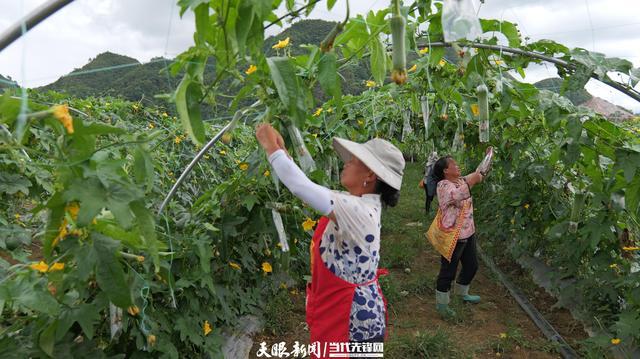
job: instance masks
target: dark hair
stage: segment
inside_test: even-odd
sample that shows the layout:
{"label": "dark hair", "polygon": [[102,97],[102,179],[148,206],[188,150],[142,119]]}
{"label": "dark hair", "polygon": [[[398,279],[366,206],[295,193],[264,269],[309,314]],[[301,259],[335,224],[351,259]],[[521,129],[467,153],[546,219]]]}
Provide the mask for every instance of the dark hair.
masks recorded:
{"label": "dark hair", "polygon": [[375,186],[375,192],[381,195],[381,200],[384,206],[393,207],[397,205],[400,195],[400,191],[395,189],[386,183],[378,179]]}
{"label": "dark hair", "polygon": [[449,159],[452,159],[452,157],[448,155],[440,158],[438,160],[434,165],[433,170],[433,175],[436,181],[436,184],[442,180],[444,179],[444,170],[448,167],[449,163]]}
{"label": "dark hair", "polygon": [[448,168],[449,161],[452,157],[448,155],[439,158],[432,168],[428,175],[427,183],[425,183],[426,195],[425,209],[428,215],[431,204],[435,196],[435,188],[440,181],[444,179],[444,169]]}

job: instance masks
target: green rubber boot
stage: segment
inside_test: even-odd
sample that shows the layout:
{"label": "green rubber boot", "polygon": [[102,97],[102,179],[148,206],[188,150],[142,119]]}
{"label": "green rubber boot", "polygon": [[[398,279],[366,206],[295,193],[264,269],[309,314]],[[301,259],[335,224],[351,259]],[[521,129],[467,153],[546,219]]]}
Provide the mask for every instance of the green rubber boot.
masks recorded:
{"label": "green rubber boot", "polygon": [[463,285],[456,283],[455,286],[455,293],[460,296],[461,296],[464,302],[475,304],[479,303],[481,301],[481,297],[477,295],[470,295],[469,292],[469,285]]}
{"label": "green rubber boot", "polygon": [[441,292],[436,289],[436,308],[439,314],[444,318],[450,318],[456,315],[455,311],[449,307],[450,297],[450,292]]}

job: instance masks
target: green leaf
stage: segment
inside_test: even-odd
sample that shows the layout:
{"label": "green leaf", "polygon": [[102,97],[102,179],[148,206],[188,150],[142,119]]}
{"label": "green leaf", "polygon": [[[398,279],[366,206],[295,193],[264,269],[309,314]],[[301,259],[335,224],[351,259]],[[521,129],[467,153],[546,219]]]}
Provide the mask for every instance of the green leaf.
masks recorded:
{"label": "green leaf", "polygon": [[614,170],[623,169],[625,179],[627,183],[631,182],[633,179],[637,169],[640,165],[640,153],[624,149],[616,150],[616,156]]}
{"label": "green leaf", "polygon": [[119,261],[117,253],[120,249],[120,243],[112,239],[92,231],[91,236],[94,242],[94,249],[97,257],[96,270],[96,279],[99,286],[107,295],[110,301],[119,307],[126,308],[131,305],[131,294],[125,278],[125,274]]}
{"label": "green leaf", "polygon": [[279,97],[286,108],[291,108],[292,104],[296,102],[298,91],[298,84],[296,74],[293,65],[287,57],[271,57],[266,59],[270,70],[270,74],[278,93]]}
{"label": "green leaf", "polygon": [[289,58],[283,57],[271,57],[266,59],[270,70],[270,74],[276,88],[279,96],[283,104],[289,111],[296,124],[303,125],[306,116],[305,93],[300,86],[293,63]]}
{"label": "green leaf", "polygon": [[251,211],[255,204],[256,203],[257,203],[259,199],[255,195],[249,194],[251,195],[246,195],[242,200],[242,205],[249,211]]}
{"label": "green leaf", "polygon": [[369,44],[371,54],[370,57],[370,63],[372,75],[377,84],[383,85],[387,70],[387,57],[383,46],[380,40],[379,36],[373,36],[370,41]]}
{"label": "green leaf", "polygon": [[58,325],[57,336],[58,340],[60,340],[75,321],[79,324],[87,338],[92,339],[94,334],[94,323],[98,322],[100,318],[100,312],[94,303],[89,304],[85,303],[75,307],[73,307],[61,313],[60,320],[60,324]]}
{"label": "green leaf", "polygon": [[153,186],[155,177],[155,173],[152,159],[148,152],[141,146],[138,146],[134,152],[134,157],[133,172],[135,180],[139,183],[146,183],[146,191],[149,192],[153,189]]}
{"label": "green leaf", "polygon": [[625,190],[625,204],[628,209],[632,214],[637,215],[640,202],[640,172],[639,172]]}
{"label": "green leaf", "polygon": [[157,239],[155,227],[155,219],[152,213],[146,207],[143,200],[139,200],[131,203],[130,207],[136,218],[137,227],[140,231],[144,240],[144,249],[150,253],[154,264],[156,273],[160,271],[160,261],[158,252]]}
{"label": "green leaf", "polygon": [[318,79],[323,90],[327,94],[329,94],[335,98],[339,98],[341,93],[340,80],[337,69],[337,55],[333,52],[326,53],[323,53],[318,65]]}
{"label": "green leaf", "polygon": [[199,101],[202,99],[201,86],[197,83],[193,82],[189,75],[186,75],[180,83],[176,91],[175,99],[177,111],[180,117],[184,129],[188,134],[194,143],[201,145],[205,139],[205,134],[204,125],[201,118],[200,105]]}
{"label": "green leaf", "polygon": [[490,20],[482,19],[480,20],[483,33],[484,32],[501,32],[507,39],[510,47],[520,47],[521,43],[520,33],[519,32],[516,24],[506,21]]}
{"label": "green leaf", "polygon": [[0,194],[5,193],[11,195],[21,192],[27,195],[29,194],[29,188],[32,184],[27,178],[17,173],[0,172]]}
{"label": "green leaf", "polygon": [[327,0],[327,10],[331,10],[334,6],[337,0]]}
{"label": "green leaf", "polygon": [[196,240],[195,243],[197,249],[197,253],[199,260],[200,265],[200,269],[205,273],[210,273],[211,269],[212,249],[206,241],[202,240]]}
{"label": "green leaf", "polygon": [[48,356],[53,356],[53,352],[55,343],[55,335],[58,321],[56,320],[48,326],[40,335],[38,340],[39,346]]}

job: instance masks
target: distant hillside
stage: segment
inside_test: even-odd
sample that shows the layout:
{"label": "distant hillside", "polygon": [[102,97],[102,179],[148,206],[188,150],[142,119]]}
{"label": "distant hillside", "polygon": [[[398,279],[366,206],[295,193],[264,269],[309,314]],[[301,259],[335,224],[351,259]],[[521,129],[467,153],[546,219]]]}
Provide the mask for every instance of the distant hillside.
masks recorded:
{"label": "distant hillside", "polygon": [[84,66],[62,77],[55,82],[40,88],[42,90],[53,90],[70,94],[77,97],[98,96],[116,96],[135,101],[139,100],[144,97],[153,101],[153,95],[170,92],[177,84],[177,79],[171,78],[161,71],[170,60],[159,58],[154,58],[150,62],[143,64],[132,58],[108,52],[99,55]]}
{"label": "distant hillside", "polygon": [[[576,106],[580,105],[589,108],[611,120],[617,122],[625,120],[633,117],[633,114],[627,110],[621,107],[611,103],[601,98],[592,96],[585,88],[579,90],[566,92],[564,95],[566,97]],[[563,83],[563,79],[559,78],[548,78],[533,84],[540,89],[545,89],[559,94]]]}
{"label": "distant hillside", "polygon": [[[107,52],[98,55],[84,66],[62,77],[55,82],[39,88],[41,90],[53,90],[70,94],[77,97],[100,96],[115,96],[138,102],[142,98],[155,102],[154,95],[166,93],[173,91],[180,80],[180,76],[172,77],[163,71],[165,64],[172,60],[160,58],[153,59],[143,65],[134,58]],[[271,47],[280,40],[290,36],[292,45],[291,52],[293,56],[306,52],[300,45],[309,44],[319,45],[323,38],[333,27],[336,23],[319,20],[304,20],[296,23],[279,34],[265,39],[264,52],[270,56],[276,56],[276,51]],[[340,72],[343,77],[343,94],[357,94],[365,90],[363,82],[371,76],[366,61],[365,63],[349,65]],[[215,66],[210,64],[207,68],[205,75],[206,80],[214,77]],[[327,99],[319,87],[314,89],[314,94],[320,101]],[[231,81],[227,84],[220,84],[227,88],[232,87]]]}

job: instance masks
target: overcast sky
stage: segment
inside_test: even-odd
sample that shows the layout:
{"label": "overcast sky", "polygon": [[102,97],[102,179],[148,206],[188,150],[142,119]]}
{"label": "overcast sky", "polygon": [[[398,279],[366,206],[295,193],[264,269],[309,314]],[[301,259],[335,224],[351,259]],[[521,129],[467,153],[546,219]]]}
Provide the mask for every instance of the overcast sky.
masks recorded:
{"label": "overcast sky", "polygon": [[[156,56],[174,57],[191,45],[194,27],[192,14],[188,12],[180,19],[176,0],[76,0],[46,20],[0,53],[0,73],[30,87],[45,85],[82,66],[99,53],[107,51],[129,56],[145,62]],[[523,36],[529,36],[532,41],[545,38],[554,40],[569,47],[580,47],[629,60],[638,68],[640,61],[640,0],[487,0],[481,5],[479,0],[472,0],[481,17],[503,19],[517,23]],[[41,0],[0,0],[0,32],[45,1]],[[587,86],[589,92],[640,113],[640,103],[592,80]],[[309,17],[336,21],[344,17],[344,2],[339,0],[332,12],[327,11],[325,2],[321,1]],[[389,0],[351,0],[351,13],[363,13],[388,6]],[[542,65],[528,70],[525,81],[533,82],[556,74],[554,66]],[[270,35],[283,30],[275,26],[270,29]]]}

